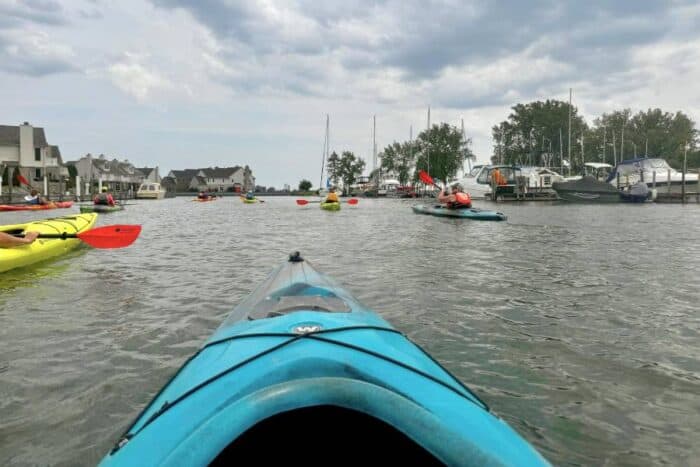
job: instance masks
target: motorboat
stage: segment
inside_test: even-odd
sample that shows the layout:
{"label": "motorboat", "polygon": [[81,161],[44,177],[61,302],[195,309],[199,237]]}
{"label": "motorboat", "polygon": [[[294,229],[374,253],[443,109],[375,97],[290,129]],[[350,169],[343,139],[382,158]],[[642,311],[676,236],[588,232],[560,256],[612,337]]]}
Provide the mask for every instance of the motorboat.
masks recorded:
{"label": "motorboat", "polygon": [[572,202],[603,203],[616,203],[621,201],[620,191],[609,183],[599,180],[594,177],[589,175],[585,175],[581,179],[554,182],[552,186],[558,197],[564,200]]}
{"label": "motorboat", "polygon": [[136,193],[136,199],[163,199],[167,191],[161,187],[160,183],[156,182],[143,182],[140,186]]}
{"label": "motorboat", "polygon": [[521,192],[550,190],[554,182],[564,180],[561,175],[551,169],[539,167],[525,167],[509,165],[476,165],[459,181],[465,192],[469,193],[472,199],[478,199],[491,198],[493,173],[497,168],[502,177],[503,183],[499,185],[498,193],[509,194],[515,192],[516,183],[520,183]]}
{"label": "motorboat", "polygon": [[[607,180],[610,184],[622,188],[634,185],[640,181],[644,182],[649,189],[655,188],[660,192],[680,193],[682,191],[683,179],[683,174],[673,169],[663,158],[638,158],[620,162],[610,174]],[[698,174],[686,173],[685,178],[686,191],[689,191],[698,186]]]}

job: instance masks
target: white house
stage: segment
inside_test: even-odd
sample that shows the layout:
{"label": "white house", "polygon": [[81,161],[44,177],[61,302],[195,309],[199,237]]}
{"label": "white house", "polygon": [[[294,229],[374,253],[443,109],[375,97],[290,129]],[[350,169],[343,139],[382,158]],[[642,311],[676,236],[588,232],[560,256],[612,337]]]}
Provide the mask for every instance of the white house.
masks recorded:
{"label": "white house", "polygon": [[231,191],[240,192],[254,189],[255,184],[255,180],[249,167],[233,166],[235,167],[220,168],[220,167],[196,169],[172,170],[168,173],[167,177],[174,179],[177,191],[220,191],[218,192]]}
{"label": "white house", "polygon": [[[96,193],[100,187],[107,185],[111,191],[136,191],[145,178],[145,175],[126,160],[120,161],[115,158],[111,160],[102,154],[97,157],[87,154],[77,161],[66,162],[75,167],[75,171],[84,184],[84,189],[80,191],[85,194]],[[157,176],[157,167],[154,172]]]}
{"label": "white house", "polygon": [[39,186],[43,182],[45,194],[48,194],[48,181],[58,181],[69,174],[63,164],[58,146],[48,145],[43,128],[35,128],[26,121],[21,125],[16,126],[6,125],[0,125],[0,177],[8,168],[8,180],[0,180],[0,184],[8,184],[18,172],[33,185]]}

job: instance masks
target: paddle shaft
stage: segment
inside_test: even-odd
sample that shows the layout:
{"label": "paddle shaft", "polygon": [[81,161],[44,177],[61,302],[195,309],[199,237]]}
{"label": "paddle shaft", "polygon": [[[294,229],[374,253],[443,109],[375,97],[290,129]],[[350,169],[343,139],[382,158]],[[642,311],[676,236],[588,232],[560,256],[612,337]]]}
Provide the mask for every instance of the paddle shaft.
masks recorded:
{"label": "paddle shaft", "polygon": [[[60,239],[79,238],[77,233],[70,233],[64,232],[62,233],[53,234],[49,233],[43,234],[44,233],[39,234],[37,238]],[[14,237],[24,238],[26,234],[13,234]]]}

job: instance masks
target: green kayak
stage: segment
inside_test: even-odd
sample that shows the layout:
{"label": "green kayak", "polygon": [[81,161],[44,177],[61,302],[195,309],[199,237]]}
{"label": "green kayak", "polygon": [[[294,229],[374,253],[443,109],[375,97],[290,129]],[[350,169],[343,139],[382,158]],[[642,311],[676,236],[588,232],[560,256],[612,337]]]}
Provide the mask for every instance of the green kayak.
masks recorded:
{"label": "green kayak", "polygon": [[323,202],[325,203],[320,203],[320,207],[325,210],[332,211],[339,211],[341,207],[339,202],[329,202],[327,203]]}
{"label": "green kayak", "polygon": [[124,209],[124,205],[117,205],[113,206],[105,205],[84,205],[80,207],[80,212],[83,213],[95,212],[98,213],[107,213],[111,212],[120,211]]}
{"label": "green kayak", "polygon": [[504,214],[496,211],[485,210],[474,208],[448,208],[442,205],[416,205],[412,208],[415,213],[426,214],[442,217],[466,218],[476,220],[501,221],[508,219]]}

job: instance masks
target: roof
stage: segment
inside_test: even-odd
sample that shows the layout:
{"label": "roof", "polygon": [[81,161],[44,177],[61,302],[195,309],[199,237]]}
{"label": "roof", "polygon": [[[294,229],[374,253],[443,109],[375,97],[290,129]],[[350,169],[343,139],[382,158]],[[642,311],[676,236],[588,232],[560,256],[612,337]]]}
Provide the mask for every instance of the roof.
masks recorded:
{"label": "roof", "polygon": [[[0,125],[0,145],[5,146],[19,146],[20,126]],[[43,128],[35,128],[33,128],[34,147],[46,147],[48,146]]]}
{"label": "roof", "polygon": [[605,163],[586,162],[584,165],[595,169],[606,168],[612,168],[613,166],[609,164]]}
{"label": "roof", "polygon": [[144,176],[148,176],[155,168],[144,167],[142,168],[135,167],[135,169],[144,174]]}
{"label": "roof", "polygon": [[58,146],[54,145],[49,145],[50,151],[50,157],[57,158],[58,161],[60,165],[63,165],[63,163],[60,151]]}
{"label": "roof", "polygon": [[228,178],[242,168],[239,166],[233,166],[235,167],[221,168],[219,167],[200,169],[205,173],[207,177],[214,178]]}
{"label": "roof", "polygon": [[176,179],[180,179],[181,181],[185,181],[190,180],[200,172],[200,169],[185,169],[183,170],[171,170],[171,172],[175,177]]}

